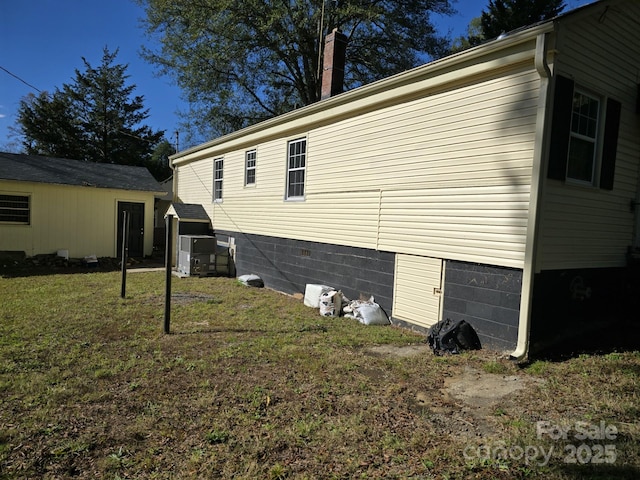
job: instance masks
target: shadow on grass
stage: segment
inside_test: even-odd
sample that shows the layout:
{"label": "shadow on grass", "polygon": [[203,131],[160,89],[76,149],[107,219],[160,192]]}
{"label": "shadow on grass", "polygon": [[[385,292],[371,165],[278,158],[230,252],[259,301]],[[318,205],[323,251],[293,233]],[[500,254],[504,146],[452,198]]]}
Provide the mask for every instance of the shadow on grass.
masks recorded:
{"label": "shadow on grass", "polygon": [[0,269],[0,277],[5,278],[14,278],[35,277],[55,275],[88,274],[99,272],[107,273],[108,272],[119,271],[119,268],[96,268],[76,267],[54,268],[37,267],[35,268],[26,269],[14,268]]}
{"label": "shadow on grass", "polygon": [[276,336],[280,335],[297,334],[303,334],[326,333],[330,327],[318,324],[301,324],[298,328],[282,329],[275,329],[268,327],[262,329],[258,328],[227,328],[221,327],[219,328],[213,327],[198,329],[186,329],[178,331],[171,330],[169,335],[185,336],[192,335],[233,333],[240,334],[250,334]]}
{"label": "shadow on grass", "polygon": [[[570,464],[564,464],[560,469],[567,479],[592,480],[609,480],[613,479],[620,480],[635,480],[640,478],[640,468],[626,465],[592,465]],[[623,462],[625,459],[617,459],[616,462]]]}
{"label": "shadow on grass", "polygon": [[[28,258],[18,262],[14,261],[8,261],[0,262],[0,277],[7,278],[33,277],[38,276],[101,273],[121,271],[121,266],[120,259],[108,257],[98,259],[97,263],[93,264],[89,264],[77,259],[73,260],[55,259],[52,260],[48,257],[55,257],[48,254],[45,259],[39,259]],[[130,259],[127,266],[128,271],[145,268],[157,268],[164,267],[164,260],[155,256],[142,259]]]}
{"label": "shadow on grass", "polygon": [[168,335],[182,336],[199,335],[222,334],[234,333],[239,334],[271,335],[272,334],[289,334],[295,332],[294,330],[282,330],[278,331],[270,329],[252,329],[230,328],[209,328],[205,329],[184,330],[182,331],[171,330]]}
{"label": "shadow on grass", "polygon": [[545,332],[538,331],[534,337],[538,340],[533,342],[531,360],[563,361],[583,355],[604,355],[616,353],[640,351],[640,321],[631,309],[623,309],[598,322],[591,321],[577,322],[568,321],[564,324],[548,325]]}

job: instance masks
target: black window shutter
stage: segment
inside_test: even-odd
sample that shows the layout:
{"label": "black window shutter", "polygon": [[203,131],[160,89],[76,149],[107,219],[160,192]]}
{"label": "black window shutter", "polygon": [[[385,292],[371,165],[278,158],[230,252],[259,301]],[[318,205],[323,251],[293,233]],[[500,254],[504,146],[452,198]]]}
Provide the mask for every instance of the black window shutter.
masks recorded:
{"label": "black window shutter", "polygon": [[600,188],[611,190],[613,189],[617,149],[621,110],[621,103],[612,99],[607,99],[605,126],[603,144],[603,150],[600,180]]}
{"label": "black window shutter", "polygon": [[555,89],[551,129],[549,160],[548,171],[548,178],[562,180],[566,179],[567,160],[570,137],[571,119],[573,104],[574,81],[572,79],[558,75],[555,80]]}

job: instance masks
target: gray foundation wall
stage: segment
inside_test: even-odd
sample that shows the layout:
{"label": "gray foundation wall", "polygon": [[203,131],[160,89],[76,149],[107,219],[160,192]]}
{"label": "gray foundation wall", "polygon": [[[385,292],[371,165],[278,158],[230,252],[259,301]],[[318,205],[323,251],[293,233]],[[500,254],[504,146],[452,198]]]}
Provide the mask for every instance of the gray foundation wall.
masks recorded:
{"label": "gray foundation wall", "polygon": [[522,282],[522,270],[455,261],[446,261],[443,307],[443,319],[459,320],[464,319],[474,327],[481,341],[483,347],[502,351],[516,349]]}
{"label": "gray foundation wall", "polygon": [[[215,231],[220,241],[232,236],[236,244],[235,275],[255,274],[261,277],[267,287],[290,294],[304,293],[306,284],[325,284],[341,290],[350,299],[367,298],[372,295],[388,314],[392,314],[395,258],[395,253],[358,248],[227,231]],[[476,329],[483,347],[502,351],[516,349],[522,278],[522,270],[453,261],[445,261],[446,266],[443,302],[443,318],[465,319]],[[405,327],[416,330],[412,324]]]}
{"label": "gray foundation wall", "polygon": [[640,338],[637,333],[640,328],[640,304],[638,295],[640,291],[640,271],[633,268],[594,268],[569,270],[543,271],[535,275],[532,311],[531,338],[531,349],[534,354],[548,350],[553,351],[574,352],[583,350],[621,348],[639,348]]}
{"label": "gray foundation wall", "polygon": [[290,294],[304,293],[307,284],[323,284],[339,289],[351,300],[373,296],[387,313],[391,314],[394,278],[395,254],[366,249],[281,238],[217,230],[216,235],[223,240],[222,235],[234,238],[236,246],[236,257],[235,261],[236,275],[255,274],[261,277],[267,287]]}

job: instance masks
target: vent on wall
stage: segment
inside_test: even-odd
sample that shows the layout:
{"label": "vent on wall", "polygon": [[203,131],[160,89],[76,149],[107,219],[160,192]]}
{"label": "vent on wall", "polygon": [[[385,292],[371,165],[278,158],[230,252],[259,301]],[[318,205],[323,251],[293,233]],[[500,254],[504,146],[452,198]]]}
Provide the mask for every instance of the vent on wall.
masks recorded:
{"label": "vent on wall", "polygon": [[311,255],[311,251],[307,249],[300,249],[300,256],[310,257]]}

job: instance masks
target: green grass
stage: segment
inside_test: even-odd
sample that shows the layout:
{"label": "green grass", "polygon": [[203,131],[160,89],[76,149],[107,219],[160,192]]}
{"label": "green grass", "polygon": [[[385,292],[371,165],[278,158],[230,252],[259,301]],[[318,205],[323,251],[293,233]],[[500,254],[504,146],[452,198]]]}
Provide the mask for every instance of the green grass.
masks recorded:
{"label": "green grass", "polygon": [[[601,356],[583,356],[562,362],[536,362],[523,370],[489,352],[435,358],[429,351],[410,357],[381,353],[372,347],[425,344],[423,336],[395,327],[370,327],[346,318],[325,318],[293,298],[267,289],[249,288],[227,278],[174,279],[170,336],[163,333],[164,273],[128,274],[126,299],[121,299],[119,272],[0,278],[0,478],[163,478],[309,479],[322,478],[501,478],[636,478],[640,472],[638,437],[638,381],[640,353],[619,352]],[[537,421],[615,424],[620,433],[615,439],[616,463],[602,466],[566,464],[561,455],[566,442],[536,437]],[[486,374],[518,376],[532,381],[526,390],[503,398],[488,410],[475,412],[444,393],[445,379],[457,378],[469,367]],[[512,459],[464,458],[464,450],[482,443],[489,445],[554,446],[558,453],[548,465],[539,466]]]}

